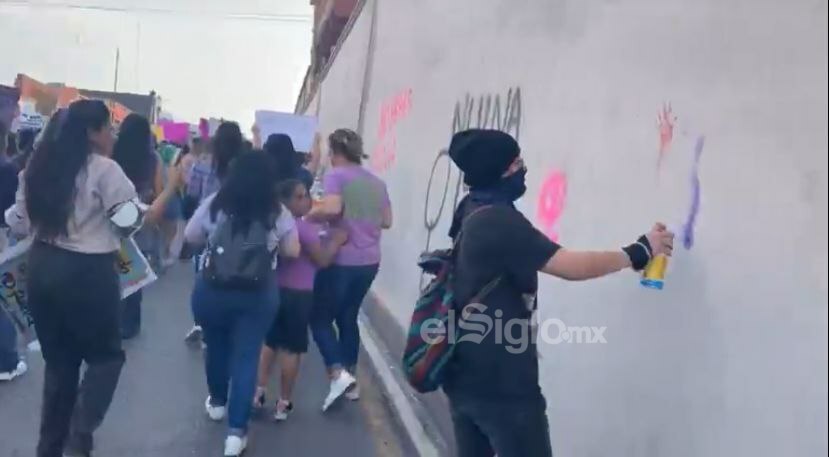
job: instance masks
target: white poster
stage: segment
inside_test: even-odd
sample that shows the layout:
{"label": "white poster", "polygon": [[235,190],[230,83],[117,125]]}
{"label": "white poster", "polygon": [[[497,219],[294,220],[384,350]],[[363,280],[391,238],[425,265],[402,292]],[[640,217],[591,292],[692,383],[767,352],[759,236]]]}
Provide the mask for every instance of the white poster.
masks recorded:
{"label": "white poster", "polygon": [[299,152],[310,152],[312,147],[317,128],[317,117],[262,110],[255,111],[255,118],[256,124],[259,129],[262,142],[265,143],[269,135],[281,133],[286,134],[291,137],[295,150]]}

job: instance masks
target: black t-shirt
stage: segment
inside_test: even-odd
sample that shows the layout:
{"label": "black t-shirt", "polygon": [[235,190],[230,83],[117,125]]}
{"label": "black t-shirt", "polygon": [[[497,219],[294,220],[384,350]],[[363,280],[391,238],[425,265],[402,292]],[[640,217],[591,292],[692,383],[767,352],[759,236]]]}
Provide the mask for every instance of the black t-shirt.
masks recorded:
{"label": "black t-shirt", "polygon": [[517,210],[506,206],[494,206],[482,209],[464,221],[457,252],[455,282],[456,303],[458,307],[466,306],[488,284],[496,278],[501,278],[495,287],[480,301],[482,305],[465,322],[457,326],[455,352],[448,368],[445,390],[450,396],[468,396],[491,399],[542,399],[539,383],[537,353],[531,316],[535,308],[539,271],[560,247],[540,232]]}

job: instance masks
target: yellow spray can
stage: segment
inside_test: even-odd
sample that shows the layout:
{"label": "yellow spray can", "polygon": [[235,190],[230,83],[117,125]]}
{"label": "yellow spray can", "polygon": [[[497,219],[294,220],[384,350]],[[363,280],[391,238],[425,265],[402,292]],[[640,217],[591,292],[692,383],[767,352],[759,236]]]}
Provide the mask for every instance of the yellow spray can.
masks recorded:
{"label": "yellow spray can", "polygon": [[664,286],[664,280],[668,262],[667,256],[661,254],[653,258],[644,269],[641,281],[640,282],[642,286],[653,289],[662,290]]}

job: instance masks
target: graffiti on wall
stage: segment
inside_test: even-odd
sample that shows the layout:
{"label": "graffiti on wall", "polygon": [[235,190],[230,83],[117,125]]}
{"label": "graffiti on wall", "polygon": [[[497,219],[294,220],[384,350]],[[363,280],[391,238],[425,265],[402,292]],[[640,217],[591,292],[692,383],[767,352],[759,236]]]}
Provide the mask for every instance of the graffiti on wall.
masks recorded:
{"label": "graffiti on wall", "polygon": [[[681,226],[682,243],[684,248],[689,250],[694,246],[696,221],[700,210],[701,192],[701,184],[699,176],[699,164],[705,141],[705,135],[697,135],[693,147],[693,157],[691,162],[689,183],[690,203],[687,215]],[[657,117],[657,125],[659,137],[659,144],[657,162],[657,175],[661,171],[665,157],[672,147],[675,136],[678,118],[674,113],[670,102],[665,102],[659,111]],[[681,137],[689,137],[688,132],[684,129],[680,131]]]}
{"label": "graffiti on wall", "polygon": [[666,102],[657,114],[657,125],[659,132],[659,146],[657,162],[657,171],[660,170],[665,156],[670,149],[673,140],[674,130],[678,118],[674,115],[670,102]]}
{"label": "graffiti on wall", "polygon": [[[511,87],[504,92],[475,95],[467,94],[455,102],[451,126],[451,134],[471,128],[496,129],[509,133],[519,141],[522,118],[522,103],[520,87]],[[428,181],[424,209],[424,226],[427,232],[425,251],[430,250],[435,230],[444,218],[451,218],[461,198],[463,189],[463,174],[453,166],[445,148],[438,152],[433,162]]]}
{"label": "graffiti on wall", "polygon": [[690,183],[691,202],[686,220],[683,226],[683,245],[685,249],[692,249],[695,240],[694,236],[697,217],[700,209],[700,204],[701,192],[699,174],[699,164],[702,152],[705,142],[705,137],[701,135],[696,139],[694,150],[694,155],[691,172]]}
{"label": "graffiti on wall", "polygon": [[559,170],[553,170],[543,179],[537,202],[537,208],[536,215],[542,231],[554,242],[559,242],[559,235],[557,225],[565,206],[567,187],[567,177],[565,173]]}
{"label": "graffiti on wall", "polygon": [[373,170],[377,172],[385,172],[395,163],[397,149],[396,126],[403,119],[407,117],[411,109],[412,103],[412,90],[410,87],[399,92],[381,103],[379,121],[376,141],[370,157],[370,165]]}

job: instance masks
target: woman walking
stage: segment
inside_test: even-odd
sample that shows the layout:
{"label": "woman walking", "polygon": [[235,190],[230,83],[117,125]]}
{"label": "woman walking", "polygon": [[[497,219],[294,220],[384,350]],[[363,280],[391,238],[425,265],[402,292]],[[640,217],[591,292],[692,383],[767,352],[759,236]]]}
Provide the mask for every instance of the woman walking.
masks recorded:
{"label": "woman walking", "polygon": [[267,336],[260,357],[259,378],[255,401],[257,407],[264,407],[266,401],[265,396],[274,360],[277,356],[281,373],[280,395],[275,407],[274,419],[285,421],[293,408],[292,397],[293,390],[298,374],[302,355],[307,352],[309,339],[309,322],[314,303],[314,282],[317,269],[328,267],[342,244],[347,240],[347,233],[342,230],[331,230],[327,242],[322,242],[320,238],[320,226],[302,219],[311,210],[311,198],[305,183],[296,179],[283,182],[279,187],[279,197],[295,219],[301,247],[299,258],[282,260],[276,272],[280,289],[280,308]]}
{"label": "woman walking", "polygon": [[[275,199],[271,169],[265,156],[260,153],[244,153],[236,159],[219,191],[203,201],[185,228],[185,237],[188,243],[208,246],[192,297],[192,308],[196,321],[201,324],[206,348],[205,368],[209,394],[205,403],[206,412],[212,420],[221,421],[227,411],[229,431],[224,450],[224,456],[239,456],[247,446],[247,431],[256,382],[259,353],[266,333],[277,311],[279,297],[273,270],[276,266],[276,254],[286,258],[297,257],[301,251],[293,217]],[[226,123],[220,126],[218,135],[226,134],[227,146],[242,149],[241,132],[236,124]],[[251,266],[262,264],[248,260],[267,258],[264,272]],[[232,259],[244,259],[236,263]]]}
{"label": "woman walking", "polygon": [[[130,114],[124,120],[120,127],[119,133],[113,149],[113,160],[120,165],[125,174],[133,184],[142,203],[149,204],[163,191],[162,168],[161,162],[152,145],[152,133],[148,120],[137,114]],[[122,301],[122,312],[121,333],[123,339],[131,339],[139,334],[141,326],[141,304],[143,296],[142,291],[138,290]],[[150,258],[156,257],[160,251],[160,234],[157,227],[145,224],[134,237],[139,249]]]}
{"label": "woman walking", "polygon": [[[243,151],[242,137],[237,124],[226,122],[218,127],[211,142],[202,155],[195,163],[189,173],[187,184],[187,194],[202,204],[205,199],[215,194],[222,183],[227,177],[232,163]],[[191,344],[202,340],[202,328],[194,315],[194,326],[186,333],[185,340]],[[195,254],[194,263],[197,271],[200,264],[201,254]],[[196,249],[192,252],[201,252]],[[192,250],[192,245],[187,248]]]}
{"label": "woman walking", "polygon": [[[119,309],[120,295],[119,279],[114,266],[121,241],[111,225],[108,211],[137,197],[135,188],[119,166],[110,157],[114,138],[108,109],[101,101],[81,100],[69,106],[55,141],[42,142],[31,157],[7,221],[15,232],[25,234],[31,230],[35,239],[29,252],[28,267],[28,298],[45,361],[44,389],[37,457],[89,456],[93,448],[92,433],[102,422],[112,400],[125,358],[121,346]],[[172,186],[161,193],[145,216],[145,220],[157,220],[172,192]],[[88,365],[82,383],[78,385],[82,361]],[[179,179],[175,173],[170,184],[176,184]]]}
{"label": "woman walking", "polygon": [[328,222],[334,227],[345,229],[349,240],[342,246],[331,267],[319,273],[316,287],[320,292],[312,314],[311,325],[313,336],[322,355],[330,376],[330,390],[323,404],[323,412],[347,391],[349,399],[356,400],[359,396],[355,377],[360,341],[357,319],[360,307],[379,269],[381,231],[392,226],[392,210],[386,186],[384,182],[362,166],[364,156],[362,140],[357,133],[347,129],[338,129],[329,136],[330,159],[333,169],[325,175],[323,183],[325,195],[319,205],[314,207],[308,217],[311,221]]}

